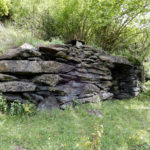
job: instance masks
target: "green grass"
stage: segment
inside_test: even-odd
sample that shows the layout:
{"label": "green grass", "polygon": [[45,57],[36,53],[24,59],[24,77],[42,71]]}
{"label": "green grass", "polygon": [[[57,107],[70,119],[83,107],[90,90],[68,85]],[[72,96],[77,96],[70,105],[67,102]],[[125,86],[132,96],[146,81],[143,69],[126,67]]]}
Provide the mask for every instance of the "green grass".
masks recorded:
{"label": "green grass", "polygon": [[27,43],[31,44],[36,47],[40,44],[63,44],[63,42],[59,39],[54,39],[51,41],[45,41],[41,40],[38,38],[33,36],[33,35],[34,34],[29,31],[23,28],[18,28],[13,25],[5,24],[5,25],[0,23],[0,53],[1,53],[9,49],[16,48],[20,46],[25,43]]}
{"label": "green grass", "polygon": [[[102,102],[98,104],[86,104],[77,106],[73,109],[71,108],[64,111],[60,110],[55,110],[49,113],[37,114],[37,115],[28,117],[26,116],[19,117],[0,114],[0,150],[13,150],[17,147],[24,148],[28,150],[90,150],[87,146],[87,142],[89,141],[93,142],[93,134],[94,134],[103,127],[103,131],[102,136],[99,136],[100,145],[98,145],[99,149],[104,150],[149,150],[150,148],[150,99],[148,95],[142,95],[137,98],[126,100],[118,101],[120,100]],[[87,114],[87,109],[98,109],[105,115],[101,118],[91,115]]]}

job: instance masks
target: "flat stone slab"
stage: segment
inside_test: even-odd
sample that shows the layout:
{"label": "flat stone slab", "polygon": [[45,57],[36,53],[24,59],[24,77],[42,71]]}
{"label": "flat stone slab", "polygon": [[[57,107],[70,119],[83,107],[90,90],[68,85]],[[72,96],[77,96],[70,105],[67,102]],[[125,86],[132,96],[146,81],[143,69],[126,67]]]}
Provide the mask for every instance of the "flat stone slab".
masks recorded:
{"label": "flat stone slab", "polygon": [[74,66],[69,65],[53,61],[36,61],[20,60],[3,60],[1,61],[0,62],[0,72],[3,73],[66,73],[72,70],[73,68],[74,70]]}
{"label": "flat stone slab", "polygon": [[77,100],[81,103],[93,103],[100,102],[101,99],[100,99],[99,95],[94,95],[91,97],[84,98]]}
{"label": "flat stone slab", "polygon": [[11,75],[1,74],[0,75],[0,81],[10,81],[17,80],[17,77]]}
{"label": "flat stone slab", "polygon": [[57,45],[54,45],[42,46],[43,45],[39,46],[39,51],[42,52],[46,53],[55,54],[58,52],[63,51],[64,52],[69,51],[67,49],[62,47],[62,44],[61,46]]}
{"label": "flat stone slab", "polygon": [[28,82],[10,81],[12,82],[1,82],[0,85],[0,91],[3,92],[28,92],[35,91],[36,87],[36,85],[32,83]]}
{"label": "flat stone slab", "polygon": [[26,43],[24,44],[18,48],[16,49],[11,49],[7,51],[3,54],[0,56],[0,60],[5,60],[14,59],[18,59],[32,57],[37,57],[41,56],[41,53],[36,50],[36,48],[35,48],[31,45]]}
{"label": "flat stone slab", "polygon": [[62,78],[58,75],[52,74],[43,74],[43,75],[35,77],[33,80],[33,82],[38,83],[43,83],[54,87],[54,85],[55,87]]}
{"label": "flat stone slab", "polygon": [[104,55],[100,55],[99,58],[101,61],[104,61],[112,63],[123,64],[128,65],[132,65],[132,64],[127,58],[118,56],[110,56]]}

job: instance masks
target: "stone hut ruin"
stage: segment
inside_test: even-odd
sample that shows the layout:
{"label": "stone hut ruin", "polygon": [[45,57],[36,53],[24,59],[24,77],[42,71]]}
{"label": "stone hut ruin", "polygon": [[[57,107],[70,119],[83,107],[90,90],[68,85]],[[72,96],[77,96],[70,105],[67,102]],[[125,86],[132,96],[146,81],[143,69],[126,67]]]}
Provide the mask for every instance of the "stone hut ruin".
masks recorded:
{"label": "stone hut ruin", "polygon": [[58,45],[40,46],[36,48],[28,44],[25,44],[18,48],[9,50],[0,56],[0,90],[5,98],[7,98],[10,102],[17,99],[24,103],[28,100],[33,103],[42,110],[46,108],[50,109],[54,107],[58,107],[64,110],[66,106],[71,105],[76,102],[82,103],[95,102],[99,102],[100,100],[119,99],[128,98],[133,97],[138,95],[140,91],[140,87],[141,75],[140,64],[136,65],[131,62],[127,59],[122,57],[116,56],[111,56],[100,50],[89,46],[83,45],[79,42],[73,45],[72,44]]}

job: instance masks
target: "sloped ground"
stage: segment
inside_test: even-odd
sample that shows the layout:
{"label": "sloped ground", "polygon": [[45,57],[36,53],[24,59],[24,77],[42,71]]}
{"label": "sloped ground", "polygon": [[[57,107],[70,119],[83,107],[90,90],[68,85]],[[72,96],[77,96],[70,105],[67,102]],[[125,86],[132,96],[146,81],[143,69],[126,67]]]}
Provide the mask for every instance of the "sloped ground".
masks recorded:
{"label": "sloped ground", "polygon": [[63,44],[61,43],[63,42],[58,39],[53,39],[50,43],[49,41],[45,41],[35,38],[32,33],[24,29],[21,29],[11,25],[5,25],[0,22],[0,53],[1,53],[9,49],[18,47],[23,44],[26,43],[33,44],[31,45],[37,46],[39,44],[52,44],[56,43]]}
{"label": "sloped ground", "polygon": [[[107,101],[97,104],[91,104],[79,105],[72,109],[68,109],[64,111],[60,110],[56,110],[50,113],[40,114],[34,116],[26,117],[28,116],[17,117],[0,114],[0,150],[85,150],[93,150],[94,144],[95,144],[96,150],[150,150],[150,108],[149,95],[144,94],[136,98],[128,100],[117,101]],[[90,112],[99,112],[100,115],[95,115],[98,113],[92,113]]]}

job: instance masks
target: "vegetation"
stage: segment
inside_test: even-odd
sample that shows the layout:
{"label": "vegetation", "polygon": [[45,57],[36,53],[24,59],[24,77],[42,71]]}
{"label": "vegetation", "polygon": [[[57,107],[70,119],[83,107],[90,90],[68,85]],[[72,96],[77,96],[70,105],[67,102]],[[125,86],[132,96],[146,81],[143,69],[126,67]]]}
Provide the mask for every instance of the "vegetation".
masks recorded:
{"label": "vegetation", "polygon": [[149,22],[149,18],[150,4],[149,0],[106,0],[97,0],[93,1],[89,0],[43,0],[20,0],[22,1],[15,0],[11,1],[7,0],[8,1],[0,0],[0,7],[2,12],[0,12],[2,21],[9,22],[14,25],[20,28],[28,30],[32,35],[34,37],[39,38],[43,40],[50,40],[50,41],[54,38],[58,38],[65,41],[75,38],[86,41],[89,44],[97,45],[99,47],[115,55],[123,55],[129,57],[137,57],[141,62],[149,52],[150,43],[148,42],[150,38]]}
{"label": "vegetation", "polygon": [[5,15],[8,15],[9,12],[10,2],[9,0],[0,0],[0,15],[1,17]]}
{"label": "vegetation", "polygon": [[[63,42],[73,39],[83,40],[87,43],[109,52],[113,55],[119,55],[126,56],[131,59],[135,56],[140,62],[144,62],[150,53],[150,30],[149,26],[150,12],[150,4],[149,0],[64,0],[0,0],[0,52],[17,47],[25,43],[29,43],[35,46],[42,43],[44,44],[57,43],[63,44]],[[150,93],[149,87],[150,83],[148,81],[143,88],[143,93],[135,99],[118,101],[118,100],[102,102],[98,104],[91,104],[79,105],[74,108],[69,108],[65,111],[59,110],[54,110],[50,112],[40,113],[37,110],[36,113],[31,111],[34,106],[27,104],[22,105],[16,101],[10,105],[0,95],[0,150],[26,149],[35,150],[108,150],[150,150],[150,105],[149,101]],[[87,109],[96,110],[100,110],[104,116],[100,118],[94,115],[88,114]],[[146,70],[150,77],[149,63],[145,62]],[[29,115],[30,113],[35,115]]]}
{"label": "vegetation", "polygon": [[51,44],[55,43],[62,44],[64,43],[60,40],[58,39],[52,39],[50,43],[50,41],[44,41],[41,39],[39,39],[37,38],[31,35],[33,34],[29,31],[25,29],[21,29],[17,27],[13,26],[9,24],[10,25],[5,25],[5,26],[1,24],[0,25],[0,52],[2,52],[9,49],[18,47],[23,44],[26,43],[32,44],[32,45],[36,47],[37,46],[39,45],[37,44]]}
{"label": "vegetation", "polygon": [[1,93],[0,96],[0,112],[3,113],[8,114],[12,116],[16,115],[19,116],[26,115],[30,115],[37,114],[35,113],[39,110],[37,110],[35,105],[28,101],[27,102],[23,104],[18,100],[14,100],[14,101],[10,103],[10,101],[5,98],[4,99]]}
{"label": "vegetation", "polygon": [[[33,150],[60,150],[93,150],[94,142],[97,145],[96,150],[148,150],[150,147],[150,111],[149,94],[143,94],[138,97],[130,100],[114,101],[108,101],[97,104],[92,104],[78,105],[73,109],[71,108],[64,111],[60,110],[54,110],[50,113],[46,113],[33,115],[29,117],[25,115],[21,117],[17,116],[13,116],[2,114],[0,114],[0,149],[5,150],[12,150],[17,147]],[[88,109],[94,110],[96,109],[103,113],[103,117],[100,118],[87,112]]]}

